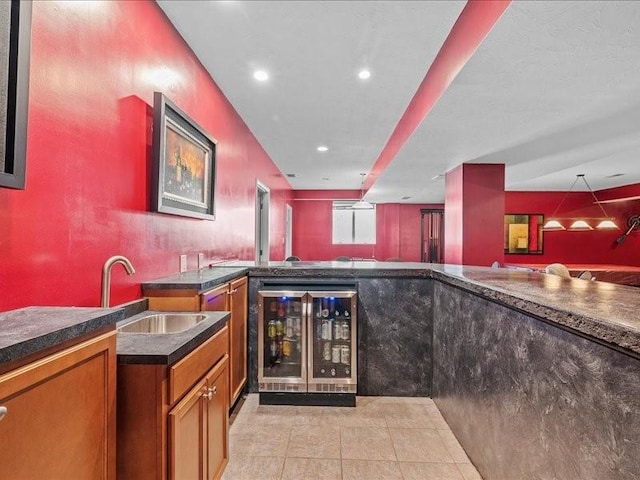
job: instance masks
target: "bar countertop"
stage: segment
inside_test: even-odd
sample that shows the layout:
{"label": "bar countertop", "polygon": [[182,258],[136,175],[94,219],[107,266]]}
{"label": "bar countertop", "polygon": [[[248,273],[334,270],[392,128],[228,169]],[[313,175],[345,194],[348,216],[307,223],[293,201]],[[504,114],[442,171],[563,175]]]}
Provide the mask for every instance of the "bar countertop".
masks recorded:
{"label": "bar countertop", "polygon": [[189,288],[201,291],[222,281],[246,274],[252,277],[321,278],[431,278],[535,316],[545,321],[574,331],[624,350],[640,354],[640,318],[637,314],[640,309],[640,293],[638,288],[598,281],[592,282],[573,278],[567,279],[540,273],[498,268],[404,262],[370,262],[364,261],[342,262],[280,262],[258,263],[250,261],[233,261],[197,271],[176,276],[145,283],[143,288]]}
{"label": "bar countertop", "polygon": [[115,308],[64,307],[28,307],[0,313],[0,364],[15,361],[34,353],[38,352],[100,329],[116,322],[124,318],[124,309]]}
{"label": "bar countertop", "polygon": [[[119,330],[118,334],[117,349],[118,363],[125,364],[151,364],[172,365],[192,351],[224,327],[230,318],[230,312],[215,312],[198,312],[208,317],[194,326],[179,332],[166,334],[148,333],[126,333]],[[145,311],[118,323],[118,328],[148,315],[177,313],[179,312],[167,312]]]}

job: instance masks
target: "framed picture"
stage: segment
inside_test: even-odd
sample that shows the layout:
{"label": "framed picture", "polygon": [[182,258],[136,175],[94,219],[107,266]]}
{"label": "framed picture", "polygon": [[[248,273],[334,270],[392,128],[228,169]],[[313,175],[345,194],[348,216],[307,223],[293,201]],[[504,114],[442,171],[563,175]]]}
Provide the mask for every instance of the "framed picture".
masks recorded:
{"label": "framed picture", "polygon": [[171,102],[160,92],[155,92],[154,98],[153,145],[153,171],[151,189],[151,207],[153,211],[210,220],[214,220],[215,175],[216,171],[216,141],[203,130],[181,110]]}
{"label": "framed picture", "polygon": [[0,1],[0,187],[25,189],[27,134],[28,94],[30,54],[32,3],[18,0]]}
{"label": "framed picture", "polygon": [[541,214],[506,214],[504,217],[504,254],[543,254],[543,234],[544,216]]}

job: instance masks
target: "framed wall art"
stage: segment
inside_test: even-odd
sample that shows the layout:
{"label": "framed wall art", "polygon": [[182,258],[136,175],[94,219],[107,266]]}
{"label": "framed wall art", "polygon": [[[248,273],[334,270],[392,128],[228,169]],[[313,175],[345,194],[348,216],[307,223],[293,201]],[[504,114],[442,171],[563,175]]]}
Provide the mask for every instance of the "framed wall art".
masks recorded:
{"label": "framed wall art", "polygon": [[31,19],[32,3],[28,1],[11,0],[0,2],[0,187],[25,189],[27,135],[28,95],[31,31]]}
{"label": "framed wall art", "polygon": [[543,254],[543,234],[544,216],[541,214],[506,214],[504,217],[504,254]]}
{"label": "framed wall art", "polygon": [[154,92],[153,144],[153,171],[151,187],[151,209],[158,212],[210,220],[214,219],[215,178],[216,170],[216,141],[160,92]]}

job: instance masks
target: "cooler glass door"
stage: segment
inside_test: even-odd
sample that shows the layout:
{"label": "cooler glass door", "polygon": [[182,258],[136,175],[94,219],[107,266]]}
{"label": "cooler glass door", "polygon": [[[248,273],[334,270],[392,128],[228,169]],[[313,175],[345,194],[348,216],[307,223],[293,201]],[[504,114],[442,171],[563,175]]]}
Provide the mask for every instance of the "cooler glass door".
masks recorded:
{"label": "cooler glass door", "polygon": [[260,392],[306,392],[307,375],[306,348],[306,313],[307,305],[305,292],[299,291],[260,291],[258,297],[259,318],[258,325],[258,380]]}
{"label": "cooler glass door", "polygon": [[308,392],[323,392],[356,393],[357,365],[356,359],[357,339],[356,304],[356,291],[315,291],[309,292],[310,302],[309,331],[308,335],[309,341]]}

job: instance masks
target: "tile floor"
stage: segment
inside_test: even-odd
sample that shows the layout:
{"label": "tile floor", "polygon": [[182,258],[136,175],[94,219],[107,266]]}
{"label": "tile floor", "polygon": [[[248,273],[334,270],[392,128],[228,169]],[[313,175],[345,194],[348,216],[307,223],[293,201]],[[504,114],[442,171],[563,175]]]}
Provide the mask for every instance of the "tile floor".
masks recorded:
{"label": "tile floor", "polygon": [[430,398],[373,397],[358,397],[356,408],[275,406],[258,405],[258,394],[249,394],[234,418],[230,430],[230,459],[222,480],[482,480]]}

